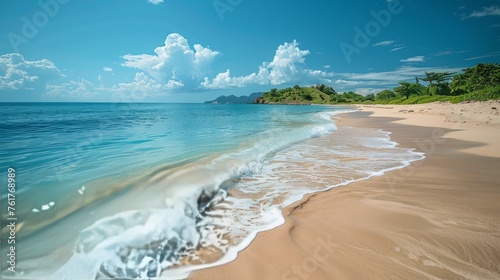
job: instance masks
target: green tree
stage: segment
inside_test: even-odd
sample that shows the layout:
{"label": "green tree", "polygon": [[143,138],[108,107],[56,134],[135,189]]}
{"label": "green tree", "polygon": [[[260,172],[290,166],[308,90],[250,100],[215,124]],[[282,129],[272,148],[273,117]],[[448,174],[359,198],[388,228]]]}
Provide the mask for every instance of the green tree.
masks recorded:
{"label": "green tree", "polygon": [[381,92],[380,92],[375,96],[375,100],[380,101],[385,101],[390,100],[397,97],[394,91],[386,89]]}
{"label": "green tree", "polygon": [[394,91],[402,96],[406,97],[407,100],[412,94],[418,93],[416,91],[416,84],[411,83],[407,82],[399,82],[400,86],[399,86],[394,89]]}
{"label": "green tree", "polygon": [[310,94],[304,93],[302,95],[301,93],[301,98],[304,100],[308,101],[312,101],[313,99],[313,98]]}
{"label": "green tree", "polygon": [[365,97],[352,91],[348,91],[350,92],[344,92],[342,95],[342,96],[346,103],[347,102],[361,102],[365,101]]}
{"label": "green tree", "polygon": [[471,82],[469,78],[468,80],[468,74],[467,76],[465,72],[464,74],[459,74],[454,77],[450,85],[451,92],[456,95],[464,94],[468,93],[471,89],[472,88],[470,84]]}
{"label": "green tree", "polygon": [[440,85],[446,82],[451,79],[451,78],[454,73],[446,72],[436,73],[438,72],[425,72],[426,77],[418,79],[429,83],[428,90],[429,94],[432,95],[439,92],[434,89],[434,85]]}
{"label": "green tree", "polygon": [[329,95],[334,95],[339,94],[330,86],[326,86],[322,92]]}
{"label": "green tree", "polygon": [[372,93],[367,95],[366,94],[365,99],[367,101],[375,101],[375,95]]}
{"label": "green tree", "polygon": [[471,68],[463,69],[464,73],[456,75],[453,79],[450,85],[451,92],[455,94],[460,94],[474,92],[481,89],[500,85],[500,64],[494,63],[489,63],[485,64],[479,64]]}
{"label": "green tree", "polygon": [[333,97],[337,103],[341,103],[346,102],[346,100],[344,96],[344,94],[341,94],[337,95],[333,96]]}
{"label": "green tree", "polygon": [[425,95],[429,93],[427,87],[419,83],[412,84],[414,85],[415,94],[420,95]]}
{"label": "green tree", "polygon": [[434,81],[435,82],[437,78],[437,73],[433,72],[425,72],[426,77],[422,78],[419,79],[421,80],[429,83],[428,87],[429,89],[429,93],[430,95],[431,91]]}

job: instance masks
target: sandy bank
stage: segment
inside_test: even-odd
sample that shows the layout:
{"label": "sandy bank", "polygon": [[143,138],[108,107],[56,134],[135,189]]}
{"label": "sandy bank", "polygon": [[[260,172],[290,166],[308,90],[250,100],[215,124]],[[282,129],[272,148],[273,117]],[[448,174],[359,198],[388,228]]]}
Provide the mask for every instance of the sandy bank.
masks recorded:
{"label": "sandy bank", "polygon": [[250,246],[239,254],[238,259],[226,265],[196,272],[189,279],[500,279],[500,176],[497,171],[500,166],[500,118],[498,114],[500,103],[491,101],[487,102],[455,105],[439,103],[402,106],[358,106],[359,112],[341,115],[337,119],[338,126],[374,127],[393,132],[392,139],[404,147],[411,147],[426,153],[426,159],[415,162],[406,168],[389,172],[384,175],[312,195],[283,210],[287,222],[277,229],[259,234]]}

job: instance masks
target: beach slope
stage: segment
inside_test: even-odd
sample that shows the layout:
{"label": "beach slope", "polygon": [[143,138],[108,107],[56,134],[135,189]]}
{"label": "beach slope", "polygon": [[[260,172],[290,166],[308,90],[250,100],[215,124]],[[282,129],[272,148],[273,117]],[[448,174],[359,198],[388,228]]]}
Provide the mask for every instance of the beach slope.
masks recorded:
{"label": "beach slope", "polygon": [[495,101],[455,105],[441,103],[398,106],[357,106],[360,111],[339,116],[335,119],[339,126],[365,127],[378,128],[392,132],[391,139],[404,147],[414,148],[427,154],[424,160],[414,162],[405,168],[388,172],[383,175],[323,192],[310,195],[283,210],[287,222],[277,229],[259,234],[249,247],[240,253],[237,259],[229,264],[195,272],[189,279],[500,279],[500,140],[500,118],[498,112],[499,103]]}

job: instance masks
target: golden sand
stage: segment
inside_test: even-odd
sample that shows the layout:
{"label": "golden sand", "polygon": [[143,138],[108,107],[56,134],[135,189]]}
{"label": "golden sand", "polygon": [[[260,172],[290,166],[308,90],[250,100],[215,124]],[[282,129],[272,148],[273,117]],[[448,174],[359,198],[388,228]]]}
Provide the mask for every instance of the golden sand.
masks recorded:
{"label": "golden sand", "polygon": [[337,116],[337,125],[345,126],[380,128],[392,132],[391,138],[403,147],[410,147],[427,154],[424,160],[414,162],[405,168],[389,172],[381,176],[354,183],[325,192],[313,194],[283,210],[287,222],[277,229],[259,234],[249,247],[241,252],[236,260],[225,265],[192,273],[191,279],[500,279],[500,130],[499,103],[495,101],[454,105],[443,103],[397,106],[358,106],[359,112]]}

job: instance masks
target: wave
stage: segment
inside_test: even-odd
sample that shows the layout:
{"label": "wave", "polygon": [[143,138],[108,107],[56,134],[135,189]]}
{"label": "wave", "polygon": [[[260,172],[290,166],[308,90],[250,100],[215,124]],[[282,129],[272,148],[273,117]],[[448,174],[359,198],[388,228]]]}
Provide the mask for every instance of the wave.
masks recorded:
{"label": "wave", "polygon": [[[227,198],[227,193],[244,177],[249,177],[259,173],[269,156],[296,143],[334,131],[337,127],[330,121],[324,121],[319,114],[315,114],[312,120],[301,120],[305,124],[292,130],[286,125],[262,132],[236,150],[222,154],[208,161],[190,166],[158,173],[149,180],[153,183],[147,188],[160,190],[165,198],[163,207],[159,209],[147,209],[121,212],[110,217],[103,218],[81,232],[77,241],[75,254],[57,274],[58,278],[66,276],[88,278],[88,272],[98,278],[133,278],[156,277],[165,269],[198,262],[202,264],[208,259],[219,259],[226,255],[230,248],[238,245],[253,232],[281,223],[282,217],[274,214],[271,220],[255,215],[252,206],[239,205],[241,224],[245,218],[243,211],[250,213],[246,219],[245,228],[233,228],[229,230],[225,225],[224,212],[230,212],[233,204],[224,209],[224,204],[232,200]],[[82,257],[85,263],[94,263],[91,268],[79,269],[71,263],[82,263]],[[245,198],[241,198],[232,204],[243,202]],[[284,122],[289,121],[281,118],[276,120]],[[201,252],[207,248],[211,248],[209,252]]]}
{"label": "wave", "polygon": [[[185,279],[192,270],[223,264],[235,259],[239,251],[243,250],[259,232],[275,228],[285,222],[280,209],[297,201],[309,193],[322,191],[381,174],[386,171],[406,166],[409,162],[423,158],[423,154],[397,147],[397,143],[391,141],[388,132],[370,129],[337,128],[331,119],[335,112],[316,113],[307,123],[298,116],[293,120],[279,118],[273,121],[288,123],[257,134],[235,150],[182,166],[155,173],[148,180],[148,184],[141,189],[142,195],[136,199],[151,198],[151,205],[144,201],[138,209],[120,212],[98,220],[80,232],[71,258],[51,276],[57,279],[119,279],[142,278]],[[303,122],[295,127],[292,123]]]}

